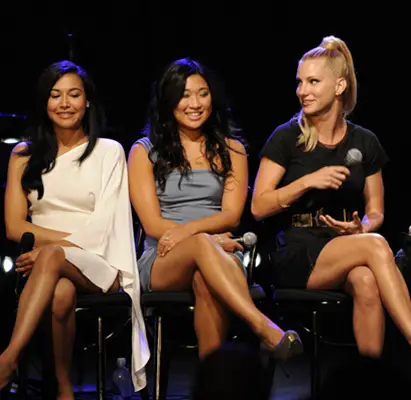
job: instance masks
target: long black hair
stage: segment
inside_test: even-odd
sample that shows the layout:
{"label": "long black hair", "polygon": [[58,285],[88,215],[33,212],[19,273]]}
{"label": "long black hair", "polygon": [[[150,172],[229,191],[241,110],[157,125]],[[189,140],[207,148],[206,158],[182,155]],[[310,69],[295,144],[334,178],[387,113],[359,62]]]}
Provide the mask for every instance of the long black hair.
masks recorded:
{"label": "long black hair", "polygon": [[83,82],[85,93],[90,106],[86,109],[83,121],[83,128],[88,138],[88,143],[85,150],[78,160],[80,164],[90,155],[94,148],[98,139],[105,127],[105,115],[102,107],[97,97],[96,89],[94,83],[85,70],[77,64],[67,60],[63,60],[52,64],[45,69],[38,80],[36,96],[36,106],[33,125],[29,128],[28,132],[29,140],[25,149],[16,153],[21,156],[30,156],[22,176],[22,187],[27,192],[34,190],[38,190],[38,199],[42,198],[44,194],[44,188],[42,180],[42,174],[49,172],[54,168],[58,151],[58,144],[51,121],[47,114],[47,105],[51,91],[55,83],[64,75],[70,73],[75,74],[81,78]]}
{"label": "long black hair", "polygon": [[[238,140],[245,144],[241,131],[234,123],[223,85],[214,72],[210,71],[198,62],[187,57],[172,62],[166,67],[162,75],[153,85],[149,105],[147,123],[142,133],[149,138],[153,146],[149,153],[150,159],[154,153],[157,159],[154,165],[154,174],[161,190],[164,190],[167,177],[172,170],[176,169],[181,172],[180,184],[183,177],[187,175],[191,168],[190,164],[185,156],[183,147],[180,140],[178,125],[173,113],[184,94],[187,78],[192,75],[199,75],[206,81],[211,93],[212,105],[212,113],[205,123],[202,129],[205,138],[206,150],[206,157],[213,173],[220,177],[227,178],[231,172],[232,166],[229,151],[230,147],[225,139],[230,138]],[[220,159],[221,166],[217,165]]]}

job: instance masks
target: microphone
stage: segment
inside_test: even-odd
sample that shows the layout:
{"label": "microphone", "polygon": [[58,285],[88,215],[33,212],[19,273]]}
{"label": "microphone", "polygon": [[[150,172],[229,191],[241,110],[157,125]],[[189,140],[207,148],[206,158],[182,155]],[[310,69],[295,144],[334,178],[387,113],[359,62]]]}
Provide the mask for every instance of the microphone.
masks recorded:
{"label": "microphone", "polygon": [[20,242],[20,254],[23,254],[28,252],[32,250],[34,246],[35,241],[35,237],[33,233],[29,232],[25,232],[22,236]]}
{"label": "microphone", "polygon": [[[344,162],[344,166],[348,168],[352,167],[361,163],[363,158],[363,154],[362,153],[359,149],[355,148],[350,148],[352,149],[349,149],[346,155]],[[315,192],[314,194],[310,195],[311,197],[309,198],[308,205],[309,208],[313,207],[313,206],[318,200],[323,199],[326,197],[324,196],[329,196],[329,192],[324,193],[322,192]]]}
{"label": "microphone", "polygon": [[345,158],[344,164],[346,167],[350,167],[361,163],[363,158],[362,152],[359,149],[355,148],[351,148],[350,151],[349,149]]}
{"label": "microphone", "polygon": [[[28,252],[32,250],[34,246],[35,241],[35,237],[33,233],[29,232],[24,232],[20,240],[20,254],[23,254]],[[23,289],[25,283],[27,279],[25,277],[23,280],[21,273],[18,273],[16,279],[15,293],[17,297],[18,296],[20,295]]]}
{"label": "microphone", "polygon": [[257,242],[257,235],[252,232],[246,232],[242,237],[238,238],[233,238],[231,239],[242,244],[247,248],[250,248],[254,246]]}

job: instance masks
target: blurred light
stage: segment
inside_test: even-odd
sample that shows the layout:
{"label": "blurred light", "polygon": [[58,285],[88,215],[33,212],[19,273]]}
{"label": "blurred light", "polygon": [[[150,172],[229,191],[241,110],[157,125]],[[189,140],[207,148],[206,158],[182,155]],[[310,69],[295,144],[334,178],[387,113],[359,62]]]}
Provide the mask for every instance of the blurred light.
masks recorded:
{"label": "blurred light", "polygon": [[[251,260],[251,255],[250,251],[246,251],[248,252],[244,253],[244,265],[247,267],[249,264]],[[261,257],[259,253],[257,253],[255,261],[255,267],[258,267],[261,263]]]}
{"label": "blurred light", "polygon": [[11,113],[6,113],[0,112],[0,118],[11,118],[22,119],[26,119],[26,116],[21,114]]}
{"label": "blurred light", "polygon": [[248,250],[245,254],[244,252],[244,261],[243,261],[245,266],[247,267],[249,265],[250,261],[250,253]]}
{"label": "blurred light", "polygon": [[13,269],[14,265],[13,259],[11,257],[5,256],[2,262],[2,266],[5,273],[7,273],[11,271]]}
{"label": "blurred light", "polygon": [[6,144],[15,144],[21,141],[19,140],[21,139],[15,138],[4,138],[6,139],[1,139],[1,143],[2,142]]}

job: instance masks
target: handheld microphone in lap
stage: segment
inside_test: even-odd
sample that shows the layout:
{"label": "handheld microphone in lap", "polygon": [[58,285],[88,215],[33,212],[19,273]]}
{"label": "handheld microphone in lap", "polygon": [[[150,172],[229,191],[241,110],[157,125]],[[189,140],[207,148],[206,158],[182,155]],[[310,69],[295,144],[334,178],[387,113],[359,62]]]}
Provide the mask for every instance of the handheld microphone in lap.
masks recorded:
{"label": "handheld microphone in lap", "polygon": [[232,240],[233,240],[240,243],[244,245],[244,247],[249,248],[254,247],[257,242],[257,236],[255,233],[251,232],[246,232],[242,237],[238,238],[232,238]]}
{"label": "handheld microphone in lap", "polygon": [[22,236],[20,242],[20,254],[23,254],[28,252],[32,250],[34,246],[35,241],[35,237],[33,233],[29,232],[25,232]]}
{"label": "handheld microphone in lap", "polygon": [[[25,232],[22,236],[20,242],[20,254],[23,254],[28,252],[32,250],[34,246],[35,241],[35,237],[33,233],[29,232]],[[22,274],[18,272],[16,280],[16,286],[15,291],[16,295],[20,295],[26,281],[26,279],[22,278]]]}

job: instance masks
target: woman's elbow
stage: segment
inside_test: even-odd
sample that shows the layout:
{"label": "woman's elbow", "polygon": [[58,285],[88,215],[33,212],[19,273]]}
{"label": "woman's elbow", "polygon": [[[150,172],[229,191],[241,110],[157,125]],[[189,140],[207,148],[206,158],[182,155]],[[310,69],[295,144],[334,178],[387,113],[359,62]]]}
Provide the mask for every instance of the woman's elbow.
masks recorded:
{"label": "woman's elbow", "polygon": [[7,239],[12,241],[17,242],[21,239],[19,237],[18,239],[18,234],[16,229],[11,228],[10,226],[6,224],[6,237]]}
{"label": "woman's elbow", "polygon": [[241,222],[241,216],[237,216],[233,217],[232,221],[230,221],[230,228],[233,230],[237,229],[240,226]]}
{"label": "woman's elbow", "polygon": [[256,200],[253,199],[251,203],[251,212],[256,221],[260,221],[265,218],[262,212],[261,208]]}

